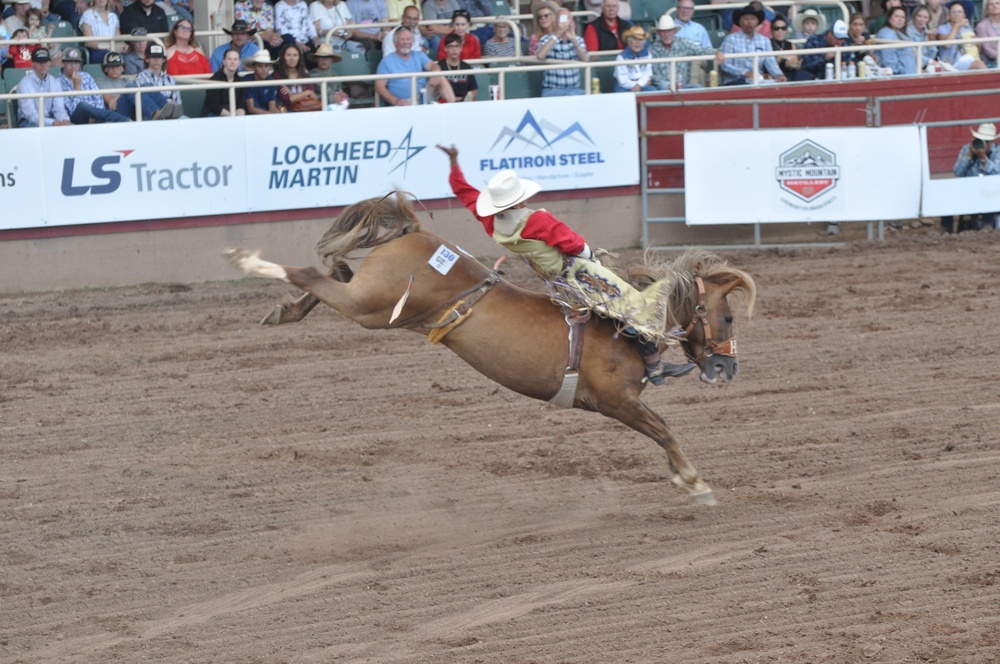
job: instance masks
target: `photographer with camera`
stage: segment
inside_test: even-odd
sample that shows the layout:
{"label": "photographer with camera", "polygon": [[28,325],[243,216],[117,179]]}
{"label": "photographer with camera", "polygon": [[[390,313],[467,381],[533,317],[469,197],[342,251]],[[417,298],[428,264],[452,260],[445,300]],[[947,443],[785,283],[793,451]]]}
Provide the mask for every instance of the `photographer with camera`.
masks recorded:
{"label": "photographer with camera", "polygon": [[[953,167],[953,172],[956,177],[965,177],[995,175],[1000,175],[1000,150],[995,147],[994,143],[997,137],[997,129],[993,123],[983,123],[971,132],[974,140],[962,147]],[[997,228],[997,213],[983,213],[975,217],[972,222],[972,227],[976,230],[980,230],[985,223],[988,227]],[[951,232],[953,225],[953,217],[947,216],[941,218],[941,230],[947,232]]]}

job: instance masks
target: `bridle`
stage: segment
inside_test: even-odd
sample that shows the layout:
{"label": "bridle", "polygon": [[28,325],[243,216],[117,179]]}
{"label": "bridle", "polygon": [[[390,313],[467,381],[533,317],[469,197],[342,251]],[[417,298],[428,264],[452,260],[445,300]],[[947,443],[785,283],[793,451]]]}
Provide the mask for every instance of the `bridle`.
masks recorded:
{"label": "bridle", "polygon": [[[717,343],[712,337],[712,329],[708,317],[707,296],[702,276],[696,275],[695,279],[698,290],[698,301],[694,309],[694,315],[685,330],[685,335],[681,342],[689,359],[700,366],[705,359],[714,355],[720,355],[735,358],[737,354],[736,336]],[[704,340],[704,350],[696,359],[690,351],[688,336],[698,322],[703,326]]]}

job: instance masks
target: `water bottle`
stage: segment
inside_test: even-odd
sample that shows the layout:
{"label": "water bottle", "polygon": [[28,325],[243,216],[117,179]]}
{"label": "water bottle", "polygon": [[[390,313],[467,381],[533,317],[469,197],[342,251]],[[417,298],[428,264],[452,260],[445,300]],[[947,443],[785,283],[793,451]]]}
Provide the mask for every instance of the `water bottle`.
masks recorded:
{"label": "water bottle", "polygon": [[714,69],[709,72],[709,87],[718,87],[719,83],[719,75],[717,70]]}
{"label": "water bottle", "polygon": [[596,77],[593,77],[591,83],[592,87],[591,90],[592,94],[600,94],[601,90],[600,79]]}
{"label": "water bottle", "polygon": [[858,78],[866,78],[867,73],[866,70],[866,64],[863,60],[858,62],[857,67],[857,74]]}
{"label": "water bottle", "polygon": [[856,63],[852,62],[848,65],[847,76],[848,79],[853,79],[857,78],[857,68]]}
{"label": "water bottle", "polygon": [[834,65],[831,63],[827,63],[825,67],[825,80],[834,80]]}

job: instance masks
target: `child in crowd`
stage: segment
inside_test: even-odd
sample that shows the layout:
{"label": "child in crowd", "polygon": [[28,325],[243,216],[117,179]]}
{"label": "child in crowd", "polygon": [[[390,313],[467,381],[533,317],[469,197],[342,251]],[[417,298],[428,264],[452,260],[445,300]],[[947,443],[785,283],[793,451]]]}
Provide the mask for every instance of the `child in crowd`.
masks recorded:
{"label": "child in crowd", "polygon": [[[19,69],[24,68],[30,69],[32,66],[32,54],[34,50],[41,47],[41,44],[36,43],[32,44],[25,44],[11,45],[9,51],[9,58],[11,67]],[[29,37],[28,28],[19,28],[14,31],[11,36],[11,40],[27,40]]]}
{"label": "child in crowd", "polygon": [[27,11],[25,27],[28,29],[28,39],[41,41],[51,36],[55,28],[55,23],[49,23],[46,29],[45,24],[44,17],[41,10],[33,7]]}

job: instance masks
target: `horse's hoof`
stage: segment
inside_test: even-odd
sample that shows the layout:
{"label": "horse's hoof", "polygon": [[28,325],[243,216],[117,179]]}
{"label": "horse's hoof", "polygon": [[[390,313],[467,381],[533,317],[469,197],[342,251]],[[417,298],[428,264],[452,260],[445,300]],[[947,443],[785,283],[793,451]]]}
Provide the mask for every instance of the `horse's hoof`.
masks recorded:
{"label": "horse's hoof", "polygon": [[282,321],[282,316],[285,311],[284,305],[277,305],[271,313],[261,320],[260,325],[264,326],[269,325],[279,325]]}
{"label": "horse's hoof", "polygon": [[695,504],[709,506],[713,506],[718,505],[713,493],[710,489],[705,491],[691,494],[691,498]]}

